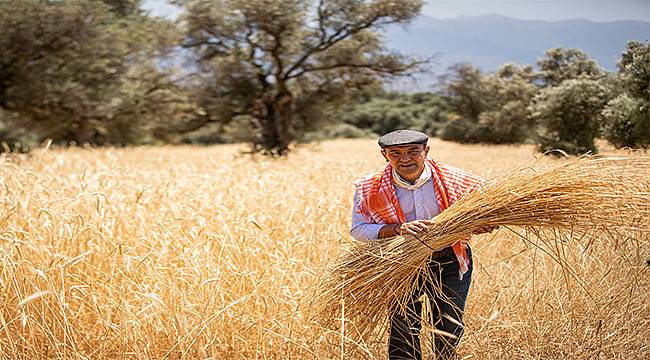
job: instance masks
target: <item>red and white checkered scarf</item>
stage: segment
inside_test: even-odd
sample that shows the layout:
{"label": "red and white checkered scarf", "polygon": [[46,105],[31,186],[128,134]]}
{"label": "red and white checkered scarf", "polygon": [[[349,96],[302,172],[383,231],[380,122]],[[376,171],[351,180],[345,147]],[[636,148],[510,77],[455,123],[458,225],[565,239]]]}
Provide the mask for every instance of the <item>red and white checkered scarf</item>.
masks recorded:
{"label": "red and white checkered scarf", "polygon": [[[406,219],[399,203],[393,183],[393,176],[392,167],[389,163],[384,170],[370,176],[354,181],[360,199],[359,210],[368,223],[387,224],[405,223]],[[464,195],[478,187],[484,181],[479,177],[457,168],[436,163],[431,159],[427,158],[424,165],[429,166],[432,172],[432,178],[437,202],[441,213]],[[469,261],[466,250],[467,239],[454,243],[452,247],[460,265],[460,277],[469,270]]]}

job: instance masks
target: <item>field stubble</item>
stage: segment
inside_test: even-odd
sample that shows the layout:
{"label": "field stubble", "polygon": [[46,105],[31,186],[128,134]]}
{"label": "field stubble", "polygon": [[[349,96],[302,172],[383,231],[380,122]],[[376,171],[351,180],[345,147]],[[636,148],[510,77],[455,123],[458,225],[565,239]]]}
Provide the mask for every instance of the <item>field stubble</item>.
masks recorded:
{"label": "field stubble", "polygon": [[[103,358],[328,359],[353,357],[355,345],[347,338],[343,355],[339,332],[321,326],[313,310],[315,287],[329,262],[339,256],[341,247],[351,241],[348,234],[354,178],[384,166],[373,140],[327,142],[298,149],[287,159],[270,159],[239,155],[240,146],[49,150],[20,161],[1,160],[0,169],[0,297],[0,354],[6,359],[68,358]],[[544,250],[521,241],[520,234],[503,229],[493,234],[473,237],[475,268],[466,315],[466,333],[459,352],[463,358],[482,359],[637,359],[650,354],[649,271],[644,259],[649,255],[648,231],[615,245],[595,242],[588,250],[569,240],[564,250],[573,263],[576,277],[568,280],[564,271]],[[465,146],[432,140],[432,156],[437,159],[490,178],[534,159],[531,146]],[[360,357],[385,359],[386,334],[379,334]],[[535,164],[553,164],[562,160],[542,159]]]}

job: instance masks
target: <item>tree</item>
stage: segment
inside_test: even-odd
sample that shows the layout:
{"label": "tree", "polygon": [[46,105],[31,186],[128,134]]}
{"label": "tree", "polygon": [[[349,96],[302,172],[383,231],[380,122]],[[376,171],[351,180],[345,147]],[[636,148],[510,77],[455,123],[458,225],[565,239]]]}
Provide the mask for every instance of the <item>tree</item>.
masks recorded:
{"label": "tree", "polygon": [[463,119],[474,123],[478,123],[480,114],[488,108],[484,97],[485,93],[482,82],[483,75],[479,69],[468,63],[459,63],[451,66],[447,74],[442,77],[441,81],[449,98],[452,109]]}
{"label": "tree", "polygon": [[58,142],[95,143],[124,143],[141,141],[152,121],[159,121],[158,115],[168,110],[176,92],[168,92],[166,96],[160,96],[174,84],[169,79],[169,74],[156,65],[156,59],[166,45],[172,42],[174,29],[172,24],[140,14],[138,0],[83,0],[43,1],[18,0],[10,2],[0,2],[0,108],[17,115],[9,117],[12,127],[33,135],[38,139],[51,138]]}
{"label": "tree", "polygon": [[513,64],[506,64],[501,67],[493,74],[482,74],[479,70],[468,64],[458,64],[450,68],[452,72],[443,79],[451,104],[456,116],[441,129],[440,135],[443,139],[471,143],[517,143],[526,140],[533,125],[528,121],[527,107],[538,88],[534,84],[535,74],[531,66],[520,66]]}
{"label": "tree", "polygon": [[623,85],[630,95],[637,98],[643,98],[650,102],[650,42],[629,41],[626,46],[626,50],[622,55],[622,57],[618,64],[619,72]]}
{"label": "tree", "polygon": [[482,80],[485,96],[489,107],[479,117],[479,123],[486,128],[484,132],[485,142],[496,143],[522,143],[531,135],[534,126],[528,116],[528,107],[538,90],[534,83],[535,75],[531,66],[520,66],[513,64],[504,64],[495,73],[485,76]]}
{"label": "tree", "polygon": [[582,50],[573,48],[567,49],[557,47],[546,51],[544,57],[537,61],[540,78],[545,86],[557,86],[566,80],[580,78],[597,79],[605,75],[605,71],[593,60],[588,57]]}
{"label": "tree", "polygon": [[563,81],[557,86],[545,88],[534,98],[529,110],[532,118],[544,127],[545,133],[541,135],[539,140],[540,150],[545,151],[553,149],[560,149],[572,154],[582,154],[588,152],[596,152],[594,141],[602,123],[602,110],[611,97],[611,91],[602,81],[586,79],[571,79]]}
{"label": "tree", "polygon": [[638,147],[647,148],[650,144],[650,42],[644,43],[633,41],[627,44],[627,48],[619,63],[619,76],[623,93],[608,103],[603,113],[606,120],[605,129],[605,135],[608,140],[617,147]]}
{"label": "tree", "polygon": [[643,100],[632,97],[624,93],[615,98],[609,102],[603,111],[603,115],[605,118],[605,136],[609,142],[618,148],[625,147],[636,147],[647,148],[650,143],[650,115],[647,104],[643,104]]}
{"label": "tree", "polygon": [[141,0],[102,0],[100,1],[107,5],[111,12],[115,13],[118,15],[123,17],[126,16],[138,14],[140,10]]}
{"label": "tree", "polygon": [[390,24],[407,22],[419,13],[422,4],[421,0],[389,0],[355,1],[325,0],[316,1],[296,0],[234,0],[224,1],[178,0],[174,2],[185,7],[186,38],[184,45],[195,52],[205,83],[202,100],[206,113],[204,123],[218,121],[227,122],[245,118],[252,124],[254,149],[269,154],[285,155],[297,133],[312,127],[324,108],[341,102],[350,91],[376,83],[378,77],[406,75],[422,63],[385,50],[375,30]]}

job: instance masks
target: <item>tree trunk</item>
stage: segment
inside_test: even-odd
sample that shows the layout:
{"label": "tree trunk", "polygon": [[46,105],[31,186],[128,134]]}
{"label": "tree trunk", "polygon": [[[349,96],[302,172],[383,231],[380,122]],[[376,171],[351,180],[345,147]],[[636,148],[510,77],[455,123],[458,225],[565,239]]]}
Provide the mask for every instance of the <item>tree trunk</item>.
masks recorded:
{"label": "tree trunk", "polygon": [[256,141],[255,149],[267,155],[284,156],[289,152],[289,146],[294,139],[293,124],[294,117],[293,104],[293,98],[290,92],[286,91],[280,93],[268,101],[265,101],[265,113],[260,122],[262,126],[261,133],[261,138]]}
{"label": "tree trunk", "polygon": [[94,127],[86,121],[81,121],[73,124],[71,131],[72,130],[74,140],[78,145],[93,144],[96,137],[97,133]]}
{"label": "tree trunk", "polygon": [[8,98],[7,94],[8,86],[8,81],[7,81],[3,78],[1,74],[0,75],[0,108],[2,108],[6,110],[10,110],[8,108]]}

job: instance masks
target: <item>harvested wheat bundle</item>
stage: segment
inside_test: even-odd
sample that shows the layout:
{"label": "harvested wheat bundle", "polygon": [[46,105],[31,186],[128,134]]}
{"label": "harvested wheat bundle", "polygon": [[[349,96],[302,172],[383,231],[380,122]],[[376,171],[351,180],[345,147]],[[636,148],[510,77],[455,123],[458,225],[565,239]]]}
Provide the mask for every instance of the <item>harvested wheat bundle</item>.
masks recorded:
{"label": "harvested wheat bundle", "polygon": [[545,228],[550,230],[547,241],[555,240],[550,234],[559,231],[597,234],[598,238],[618,241],[619,234],[632,231],[648,231],[650,218],[650,157],[634,155],[629,157],[580,158],[552,168],[536,171],[529,167],[517,169],[504,177],[486,183],[478,189],[464,197],[435,218],[435,224],[427,234],[418,239],[409,235],[374,241],[354,242],[328,273],[320,287],[320,316],[331,324],[340,324],[342,318],[348,326],[354,328],[362,339],[366,339],[385,325],[388,313],[402,302],[416,278],[432,253],[470,236],[483,226],[516,226],[532,230],[538,236],[545,237]]}

